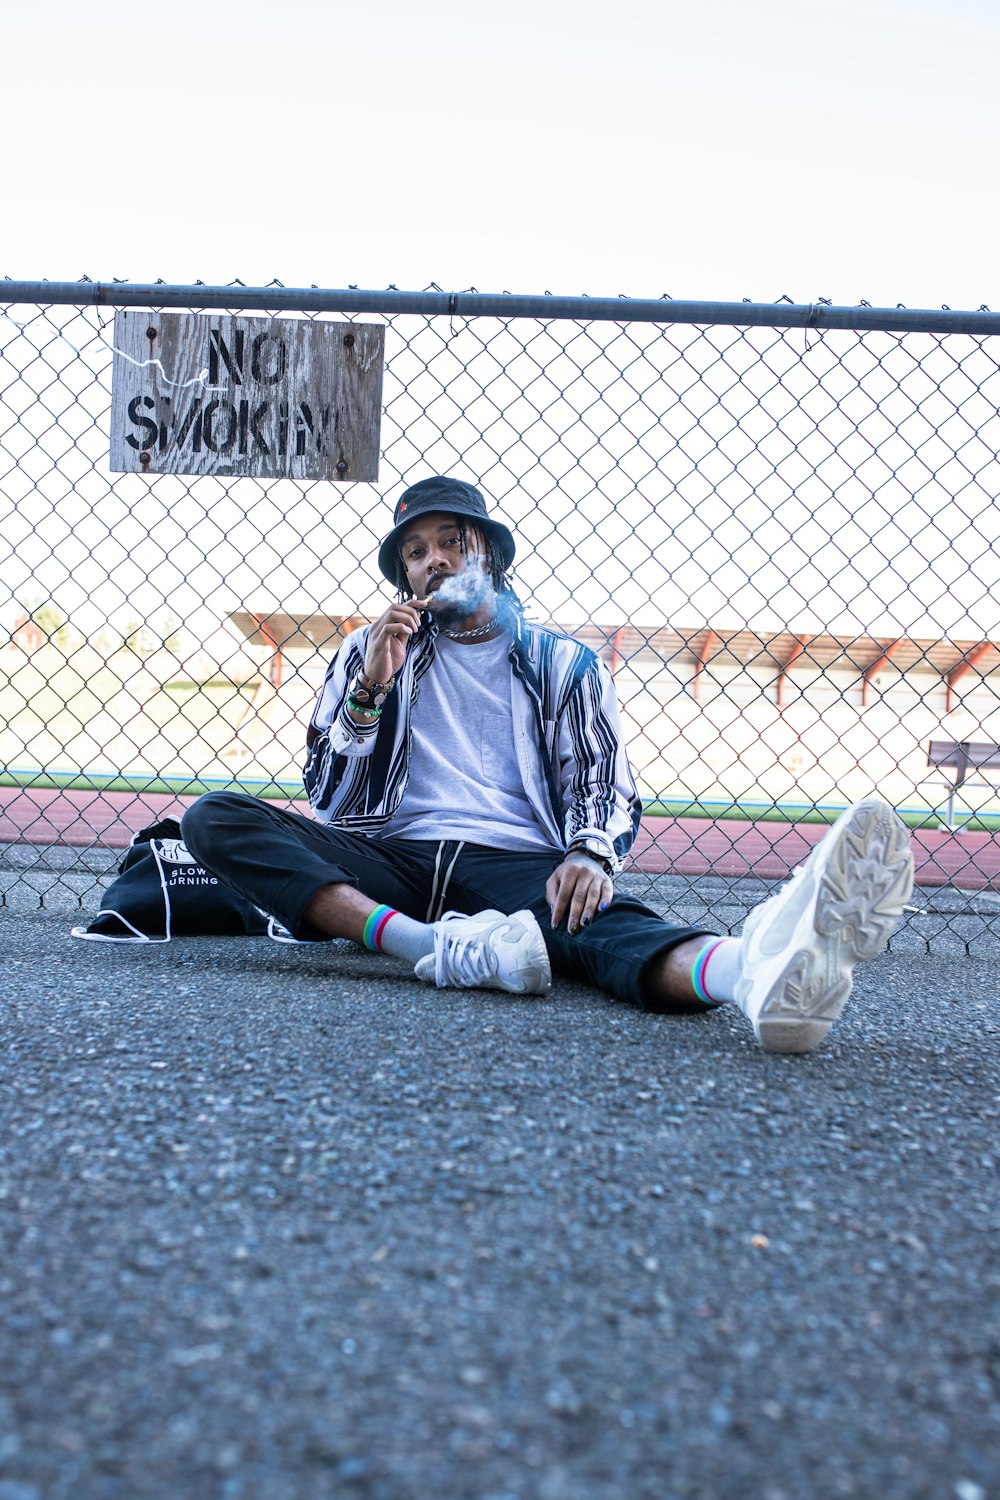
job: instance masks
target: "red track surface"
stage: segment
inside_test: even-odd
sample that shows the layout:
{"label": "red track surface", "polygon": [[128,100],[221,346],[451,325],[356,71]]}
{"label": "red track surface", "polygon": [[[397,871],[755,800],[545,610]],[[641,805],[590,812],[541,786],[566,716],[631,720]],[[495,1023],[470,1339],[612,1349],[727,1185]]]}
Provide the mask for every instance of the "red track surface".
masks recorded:
{"label": "red track surface", "polygon": [[[636,867],[644,872],[782,879],[801,861],[826,830],[823,825],[649,817],[644,821],[634,852]],[[82,847],[98,844],[115,848],[127,846],[134,831],[161,817],[180,814],[193,798],[156,794],[0,789],[0,843],[59,844]],[[932,886],[949,884],[962,889],[1000,889],[1000,838],[982,833],[955,834],[923,830],[913,834],[917,884]],[[276,803],[303,812],[305,802]]]}
{"label": "red track surface", "polygon": [[[644,820],[633,853],[639,870],[694,875],[751,876],[768,879],[783,879],[807,856],[812,846],[822,838],[828,827],[820,824],[787,825],[763,822],[650,817]],[[927,886],[951,885],[966,890],[1000,889],[1000,839],[985,833],[954,834],[943,831],[924,830],[912,833],[916,884]]]}

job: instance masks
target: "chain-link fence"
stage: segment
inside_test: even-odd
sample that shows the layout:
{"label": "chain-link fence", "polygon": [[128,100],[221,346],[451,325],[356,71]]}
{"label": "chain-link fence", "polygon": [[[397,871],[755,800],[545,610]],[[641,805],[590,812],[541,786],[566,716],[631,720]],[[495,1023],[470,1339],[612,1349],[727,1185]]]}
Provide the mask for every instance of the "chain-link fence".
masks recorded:
{"label": "chain-link fence", "polygon": [[[440,294],[292,293],[279,289],[51,287],[7,282],[0,318],[0,836],[5,893],[72,890],[89,906],[134,830],[207,788],[232,784],[300,806],[304,726],[328,658],[347,633],[383,609],[388,597],[374,558],[401,486],[438,471],[473,479],[519,536],[516,583],[530,615],[581,637],[600,651],[615,675],[646,815],[628,875],[681,910],[694,894],[718,924],[729,925],[739,892],[787,873],[842,806],[876,788],[913,827],[919,887],[907,929],[928,938],[945,929],[968,944],[1000,914],[998,523],[998,316],[815,307],[576,301]],[[385,322],[380,481],[369,484],[111,473],[108,464],[114,305],[156,306],[167,306]]]}

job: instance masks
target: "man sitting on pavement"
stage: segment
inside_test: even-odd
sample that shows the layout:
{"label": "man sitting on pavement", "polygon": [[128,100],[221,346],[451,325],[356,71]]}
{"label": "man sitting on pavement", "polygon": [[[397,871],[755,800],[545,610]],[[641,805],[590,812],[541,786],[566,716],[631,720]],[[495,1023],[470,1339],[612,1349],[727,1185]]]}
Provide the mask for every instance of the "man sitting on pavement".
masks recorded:
{"label": "man sitting on pavement", "polygon": [[489,514],[481,491],[459,479],[431,476],[404,491],[378,555],[381,570],[398,597],[372,624],[349,635],[331,664],[309,731],[305,777],[313,819],[242,794],[207,793],[184,814],[183,837],[196,858],[303,939],[346,938],[413,964],[418,979],[444,987],[490,987],[518,994],[543,994],[553,974],[569,976],[656,1012],[702,1009],[733,1001],[746,1014],[765,1050],[806,1053],[822,1041],[851,991],[854,964],[884,949],[912,888],[912,858],[906,829],[889,806],[875,796],[847,810],[788,883],[749,915],[739,940],[672,925],[613,885],[639,827],[641,808],[626,753],[612,678],[597,654],[569,637],[528,622],[508,576],[516,546],[509,528]]}

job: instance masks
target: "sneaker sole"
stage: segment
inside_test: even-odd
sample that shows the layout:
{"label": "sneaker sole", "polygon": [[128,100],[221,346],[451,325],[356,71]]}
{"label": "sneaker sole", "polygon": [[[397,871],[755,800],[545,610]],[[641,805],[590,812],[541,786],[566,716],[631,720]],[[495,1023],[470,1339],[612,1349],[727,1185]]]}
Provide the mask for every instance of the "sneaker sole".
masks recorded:
{"label": "sneaker sole", "polygon": [[908,831],[887,804],[874,800],[857,804],[841,829],[820,881],[813,920],[816,933],[825,940],[820,951],[801,948],[789,960],[762,1003],[756,1030],[764,1050],[779,1053],[804,1053],[819,1047],[851,994],[853,965],[884,950],[897,925],[912,887],[913,862]]}

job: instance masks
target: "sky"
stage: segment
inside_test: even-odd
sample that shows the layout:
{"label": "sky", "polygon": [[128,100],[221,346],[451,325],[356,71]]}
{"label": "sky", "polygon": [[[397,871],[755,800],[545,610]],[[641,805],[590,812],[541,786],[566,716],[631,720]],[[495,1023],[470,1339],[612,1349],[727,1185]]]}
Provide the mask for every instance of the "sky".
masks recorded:
{"label": "sky", "polygon": [[0,273],[14,279],[259,282],[299,285],[464,289],[721,300],[748,299],[1000,308],[995,61],[1000,32],[996,0],[728,0],[616,0],[512,0],[334,3],[186,0],[142,7],[96,0],[84,12],[64,0],[37,0],[5,18],[0,98],[5,153]]}
{"label": "sky", "polygon": [[[419,288],[691,299],[854,303],[1000,310],[995,60],[1000,38],[997,0],[699,0],[699,4],[546,0],[319,3],[315,0],[180,0],[143,9],[97,0],[84,13],[64,0],[38,0],[5,19],[0,98],[5,148],[0,273],[14,279],[189,282]],[[890,572],[912,582],[911,612],[898,625],[914,631],[941,591],[939,556],[969,576],[946,581],[961,618],[923,620],[922,630],[993,631],[997,616],[994,474],[985,472],[964,510],[931,518],[940,533],[929,555],[892,553]],[[739,582],[705,570],[694,556],[698,585],[672,579],[701,619],[713,617],[723,601],[756,620],[760,600],[740,601]],[[90,580],[48,550],[52,528],[34,525],[43,586],[90,590]],[[703,530],[704,507],[680,488],[667,518],[686,547],[684,525]],[[816,599],[811,574],[785,603],[771,591],[767,604],[777,618],[798,618]],[[289,608],[293,585],[271,558],[242,593],[267,588]],[[978,422],[993,455],[994,377]],[[584,551],[595,589],[610,587],[593,540]],[[653,523],[658,490],[645,478],[636,493]],[[843,601],[861,600],[860,585],[839,581]],[[857,603],[871,629],[881,601]],[[964,533],[979,550],[967,559],[953,540]],[[48,421],[44,404],[25,414],[24,425]],[[451,350],[463,358],[468,329],[458,328]],[[806,339],[793,364],[819,360]],[[308,584],[324,600],[333,575]],[[752,459],[732,460],[742,482]],[[585,466],[562,484],[588,481]],[[26,537],[20,567],[33,565]],[[694,478],[711,477],[709,457]]]}

